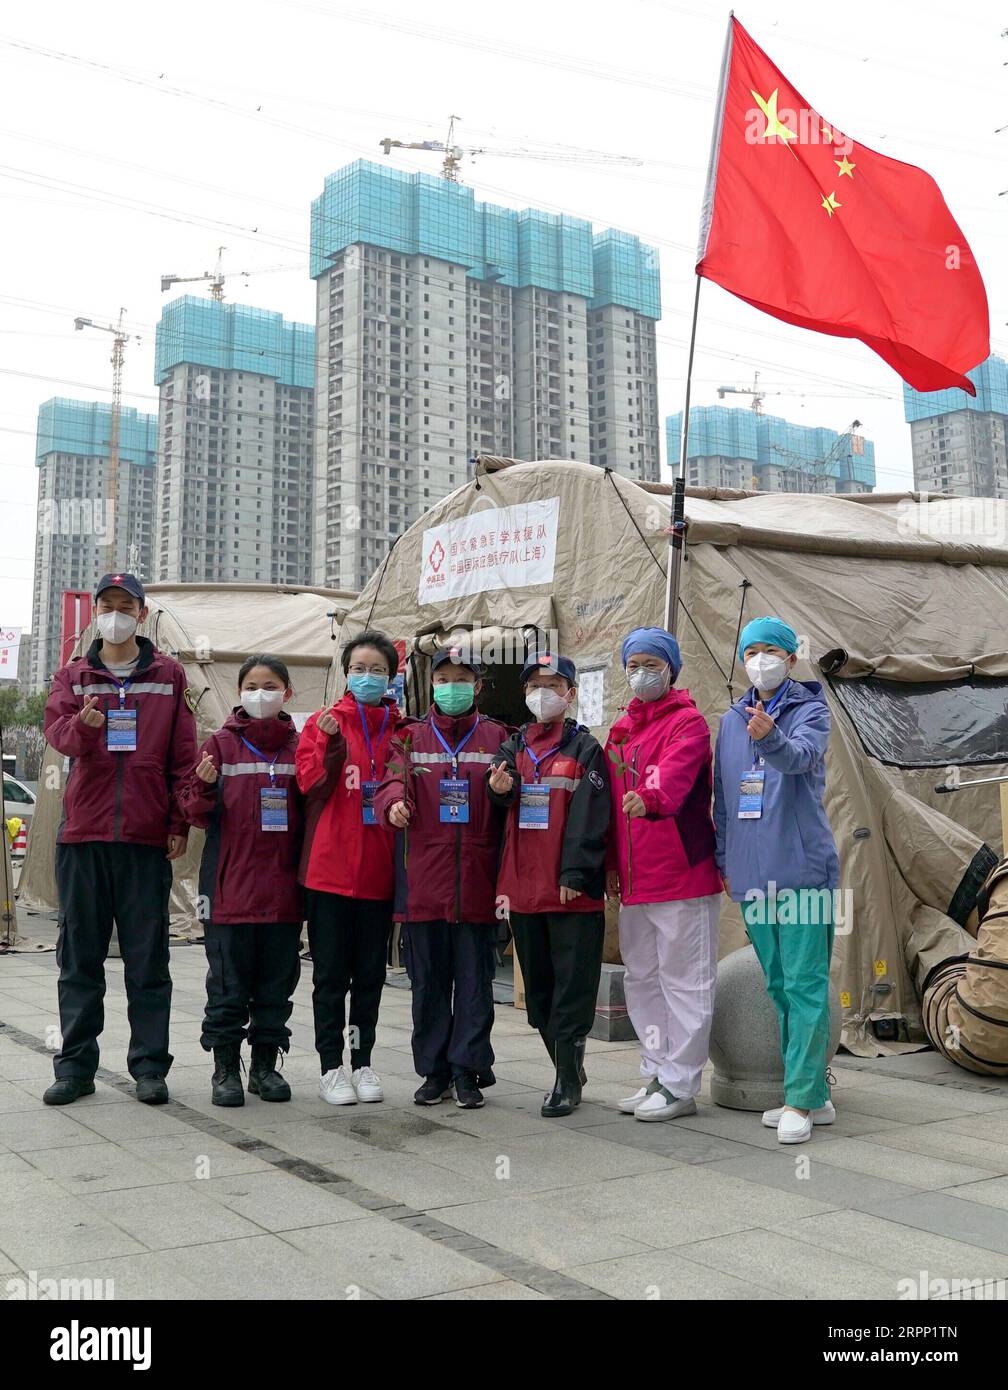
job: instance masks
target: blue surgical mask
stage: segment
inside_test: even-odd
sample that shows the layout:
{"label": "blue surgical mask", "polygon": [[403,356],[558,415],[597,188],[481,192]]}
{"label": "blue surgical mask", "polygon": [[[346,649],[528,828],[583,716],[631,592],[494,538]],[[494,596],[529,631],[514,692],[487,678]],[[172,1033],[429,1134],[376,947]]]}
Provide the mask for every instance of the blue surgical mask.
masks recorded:
{"label": "blue surgical mask", "polygon": [[358,674],[348,676],[348,688],[357,700],[364,704],[377,704],[385,694],[389,683],[387,677],[371,674]]}

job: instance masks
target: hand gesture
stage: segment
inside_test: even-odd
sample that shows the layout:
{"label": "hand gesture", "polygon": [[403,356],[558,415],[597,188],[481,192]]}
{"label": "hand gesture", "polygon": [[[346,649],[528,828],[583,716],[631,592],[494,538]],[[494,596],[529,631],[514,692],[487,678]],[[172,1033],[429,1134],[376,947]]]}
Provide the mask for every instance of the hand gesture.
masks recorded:
{"label": "hand gesture", "polygon": [[491,765],[491,770],[489,778],[489,784],[492,790],[499,794],[507,794],[513,786],[513,775],[506,762],[501,762],[498,766]]}
{"label": "hand gesture", "polygon": [[89,727],[97,728],[102,726],[105,721],[105,717],[99,705],[98,696],[87,696],[79,716],[82,723]]}
{"label": "hand gesture", "polygon": [[622,808],[624,815],[631,819],[646,816],[647,809],[643,799],[636,791],[627,791],[623,797]]}
{"label": "hand gesture", "polygon": [[408,825],[411,814],[410,809],[405,801],[400,800],[393,804],[388,812],[388,819],[391,825],[398,829],[405,829]]}
{"label": "hand gesture", "polygon": [[563,885],[559,885],[559,894],[561,905],[573,900],[582,895],[582,890],[570,888]]}
{"label": "hand gesture", "polygon": [[758,700],[755,708],[746,707],[746,713],[751,716],[747,727],[750,736],[756,741],[762,739],[774,729],[775,723],[772,717],[765,712],[762,700]]}
{"label": "hand gesture", "polygon": [[327,709],[318,717],[317,726],[324,734],[331,736],[339,731],[339,725],[332,709]]}
{"label": "hand gesture", "polygon": [[195,769],[196,775],[200,780],[207,784],[212,784],[216,782],[218,774],[216,767],[209,753],[205,753]]}

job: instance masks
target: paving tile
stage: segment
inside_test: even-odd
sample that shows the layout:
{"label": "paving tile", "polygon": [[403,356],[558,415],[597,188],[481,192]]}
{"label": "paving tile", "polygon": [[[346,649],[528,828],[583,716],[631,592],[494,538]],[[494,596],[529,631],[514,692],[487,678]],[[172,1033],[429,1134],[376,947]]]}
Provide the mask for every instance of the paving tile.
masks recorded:
{"label": "paving tile", "polygon": [[88,1204],[93,1210],[150,1249],[161,1249],[219,1241],[229,1241],[242,1236],[258,1234],[261,1229],[206,1193],[207,1185],[193,1182],[156,1185],[89,1195]]}
{"label": "paving tile", "polygon": [[369,1214],[353,1203],[333,1194],[324,1184],[307,1182],[275,1168],[213,1178],[199,1183],[199,1192],[208,1194],[223,1205],[268,1231],[275,1232],[361,1219]]}
{"label": "paving tile", "polygon": [[177,1133],[185,1127],[185,1121],[170,1113],[170,1106],[151,1106],[138,1102],[130,1091],[126,1093],[131,1102],[127,1105],[95,1105],[84,1108],[79,1101],[73,1107],[82,1127],[86,1126],[94,1134],[118,1142],[131,1138],[155,1137]]}
{"label": "paving tile", "polygon": [[27,1154],[34,1168],[57,1182],[65,1191],[79,1195],[160,1184],[165,1180],[163,1171],[110,1141],[33,1150]]}
{"label": "paving tile", "polygon": [[188,1128],[179,1134],[154,1138],[135,1138],[122,1141],[122,1148],[154,1166],[162,1175],[161,1182],[167,1177],[177,1180],[204,1180],[227,1177],[237,1173],[270,1171],[272,1166],[254,1155],[196,1130]]}
{"label": "paving tile", "polygon": [[811,1144],[800,1147],[810,1151],[819,1162],[919,1189],[936,1189],[981,1179],[989,1175],[983,1169],[922,1154],[891,1150],[862,1138],[834,1139],[826,1145]]}
{"label": "paving tile", "polygon": [[1008,1144],[981,1138],[948,1127],[950,1122],[938,1122],[921,1125],[891,1128],[868,1136],[868,1142],[889,1149],[947,1159],[952,1162],[960,1162],[1001,1175],[1008,1174]]}
{"label": "paving tile", "polygon": [[15,1203],[7,1194],[0,1210],[0,1250],[23,1270],[37,1269],[46,1265],[96,1259],[140,1251],[145,1246],[94,1208],[90,1199],[68,1194],[52,1180],[37,1174],[41,1185],[31,1192],[24,1188],[18,1190]]}
{"label": "paving tile", "polygon": [[499,1277],[490,1269],[397,1223],[375,1218],[284,1233],[283,1239],[299,1250],[309,1254],[335,1286],[364,1286],[387,1298],[410,1299],[496,1282]]}
{"label": "paving tile", "polygon": [[839,1300],[892,1299],[897,1297],[896,1281],[892,1274],[840,1253],[805,1242],[795,1235],[783,1235],[779,1230],[751,1229],[736,1234],[693,1243],[679,1252],[688,1259],[742,1279],[792,1300],[820,1299],[834,1303]]}
{"label": "paving tile", "polygon": [[[3,1117],[2,1130],[3,1144],[11,1151],[25,1153],[35,1149],[47,1149],[68,1145],[94,1143],[94,1132],[64,1109],[49,1108],[39,1104],[30,1109],[7,1112]],[[94,1111],[112,1107],[93,1107]]]}
{"label": "paving tile", "polygon": [[501,1281],[465,1289],[454,1290],[450,1292],[429,1295],[422,1301],[475,1301],[538,1301],[549,1300],[549,1295],[510,1280]]}
{"label": "paving tile", "polygon": [[882,1207],[868,1209],[871,1214],[924,1231],[928,1231],[1008,1255],[1008,1213],[983,1203],[967,1200],[947,1192],[933,1191],[914,1196],[900,1198]]}
{"label": "paving tile", "polygon": [[674,1159],[680,1163],[705,1164],[736,1157],[743,1157],[754,1152],[749,1145],[709,1135],[701,1131],[684,1129],[678,1122],[647,1123],[634,1121],[632,1117],[619,1115],[608,1123],[582,1129],[581,1133],[591,1135],[610,1142],[645,1150]]}
{"label": "paving tile", "polygon": [[780,1300],[783,1296],[757,1284],[691,1260],[678,1251],[662,1250],[627,1256],[615,1260],[570,1266],[563,1273],[623,1300],[702,1300],[708,1301],[726,1300],[765,1301]]}
{"label": "paving tile", "polygon": [[949,1195],[962,1198],[971,1202],[976,1202],[1008,1211],[1008,1177],[1002,1176],[958,1185],[950,1185],[948,1189]]}
{"label": "paving tile", "polygon": [[852,1210],[803,1218],[779,1230],[794,1240],[820,1246],[872,1266],[890,1271],[899,1278],[917,1278],[922,1271],[941,1278],[996,1278],[1008,1275],[1008,1256],[955,1238],[901,1224],[878,1215]]}
{"label": "paving tile", "polygon": [[927,1087],[928,1096],[911,1100],[902,1099],[899,1092],[889,1094],[885,1088],[876,1086],[872,1088],[851,1087],[838,1089],[837,1106],[866,1115],[880,1117],[898,1124],[912,1124],[957,1117],[963,1114],[962,1108],[949,1100],[944,1089],[939,1087]]}
{"label": "paving tile", "polygon": [[758,1184],[818,1200],[829,1206],[861,1208],[915,1193],[920,1189],[909,1183],[902,1183],[835,1166],[827,1161],[834,1145],[826,1147],[810,1143],[799,1146],[779,1146],[776,1152],[751,1151],[750,1155],[716,1162],[709,1166],[715,1171]]}

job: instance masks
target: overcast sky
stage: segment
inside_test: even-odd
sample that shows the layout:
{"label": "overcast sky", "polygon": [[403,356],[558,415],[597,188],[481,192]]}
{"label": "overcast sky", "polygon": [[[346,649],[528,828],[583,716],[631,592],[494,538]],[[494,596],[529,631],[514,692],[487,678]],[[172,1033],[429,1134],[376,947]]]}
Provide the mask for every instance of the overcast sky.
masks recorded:
{"label": "overcast sky", "polygon": [[[232,271],[273,268],[255,278],[231,280],[226,297],[314,321],[314,285],[307,275],[309,208],[327,173],[360,155],[381,161],[380,138],[443,139],[449,113],[459,114],[458,143],[555,152],[559,146],[633,156],[642,167],[485,156],[466,166],[463,177],[483,200],[564,211],[637,233],[661,250],[663,320],[658,326],[661,419],[681,408],[698,222],[727,9],[701,0],[513,0],[501,5],[382,0],[370,6],[327,0],[174,0],[169,6],[42,0],[0,20],[0,191],[4,206],[0,301],[0,625],[30,622],[36,498],[35,429],[38,405],[52,395],[108,400],[110,336],[72,329],[75,314],[112,322],[123,305],[136,340],[127,349],[124,404],[156,411],[153,354],[162,273],[196,274],[212,267],[221,242]],[[1008,261],[1005,256],[1008,174],[1008,105],[1008,8],[988,0],[894,0],[799,6],[779,0],[747,0],[736,14],[812,105],[857,141],[924,167],[936,178],[976,255],[987,285],[995,351],[1008,349]],[[719,384],[752,381],[790,393],[766,400],[766,411],[843,431],[856,416],[875,443],[880,490],[912,485],[910,450],[899,378],[864,346],[805,332],[767,318],[706,281],[702,290],[693,401],[712,404]],[[438,173],[438,155],[397,153],[398,166]]]}

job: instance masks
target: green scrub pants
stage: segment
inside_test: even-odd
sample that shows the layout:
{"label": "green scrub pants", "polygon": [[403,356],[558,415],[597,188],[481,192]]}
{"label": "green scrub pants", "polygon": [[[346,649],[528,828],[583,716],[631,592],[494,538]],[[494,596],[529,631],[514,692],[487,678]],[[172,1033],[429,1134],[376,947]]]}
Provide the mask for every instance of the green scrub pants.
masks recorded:
{"label": "green scrub pants", "polygon": [[766,978],[768,992],[778,1014],[783,1062],[785,1104],[803,1111],[823,1107],[831,1097],[826,1076],[830,1026],[829,985],[834,929],[831,894],[826,890],[807,889],[777,890],[776,897],[741,903],[744,923]]}

